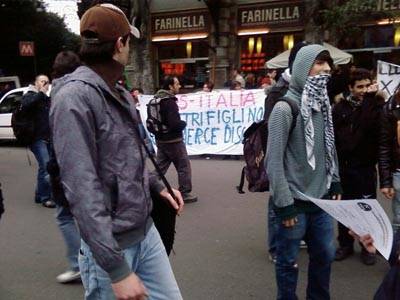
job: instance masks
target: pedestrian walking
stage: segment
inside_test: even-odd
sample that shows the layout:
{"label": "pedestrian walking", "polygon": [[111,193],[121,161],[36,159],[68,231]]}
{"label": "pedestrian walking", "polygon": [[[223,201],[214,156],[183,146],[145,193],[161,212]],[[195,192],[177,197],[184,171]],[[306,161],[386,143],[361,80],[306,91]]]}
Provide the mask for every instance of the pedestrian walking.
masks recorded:
{"label": "pedestrian walking", "polygon": [[163,174],[165,174],[172,162],[176,169],[178,174],[179,189],[182,194],[185,203],[190,203],[198,201],[198,198],[192,192],[192,174],[190,161],[187,152],[186,147],[183,141],[183,131],[186,126],[186,122],[180,119],[179,110],[177,103],[176,93],[178,94],[181,86],[177,77],[169,76],[164,76],[162,88],[155,94],[155,98],[161,99],[160,104],[160,113],[162,125],[165,126],[166,130],[162,132],[155,133],[155,137],[157,146],[157,161]]}
{"label": "pedestrian walking", "polygon": [[[371,84],[370,71],[358,68],[351,75],[348,84],[349,93],[338,103],[334,106],[332,114],[334,126],[336,147],[338,155],[339,167],[339,172],[343,189],[342,199],[375,199],[377,184],[376,167],[378,156],[379,132],[379,119],[381,110],[381,106],[379,102],[375,97],[376,93],[368,93],[368,89]],[[353,237],[348,234],[348,229],[340,223],[338,223],[338,229],[339,233],[338,237],[339,247],[336,251],[335,260],[340,261],[345,259],[354,253],[353,245],[354,241]],[[361,261],[367,265],[372,265],[376,263],[376,256],[362,248],[361,253]]]}
{"label": "pedestrian walking", "polygon": [[[57,224],[62,234],[66,248],[66,255],[69,265],[69,269],[58,275],[56,279],[60,283],[69,283],[75,281],[80,278],[78,258],[81,238],[73,216],[69,207],[64,202],[66,201],[64,191],[60,179],[58,166],[53,147],[51,142],[50,153],[50,160],[47,168],[50,175],[53,199],[56,204],[56,218]],[[72,72],[82,64],[78,55],[71,51],[61,51],[57,55],[53,64],[52,78],[54,80]],[[55,174],[51,170],[56,170]]]}
{"label": "pedestrian walking", "polygon": [[150,216],[152,205],[150,190],[163,196],[178,212],[182,211],[183,201],[179,191],[174,190],[177,203],[156,176],[150,176],[146,166],[146,153],[142,145],[137,126],[139,119],[130,93],[117,83],[128,62],[131,36],[140,37],[139,31],[131,25],[122,11],[112,4],[99,4],[87,10],[81,19],[80,30],[82,43],[80,53],[85,65],[78,68],[72,73],[54,81],[54,102],[50,116],[55,153],[59,164],[61,179],[65,194],[73,214],[78,224],[82,239],[79,262],[86,299],[106,300],[113,299],[162,299],[169,300],[182,299],[163,244]]}
{"label": "pedestrian walking", "polygon": [[330,216],[305,198],[304,194],[315,198],[340,199],[341,189],[338,172],[338,166],[335,146],[330,104],[326,89],[332,60],[327,49],[319,45],[309,45],[300,49],[294,60],[287,98],[299,105],[300,114],[292,128],[293,117],[290,105],[283,101],[278,102],[274,107],[270,116],[266,162],[267,170],[270,181],[270,190],[279,225],[277,237],[276,261],[277,299],[297,299],[296,292],[298,270],[296,262],[300,246],[300,240],[304,239],[308,247],[309,259],[307,299],[329,299],[330,295],[329,289],[331,266],[334,257],[333,234],[333,223]]}
{"label": "pedestrian walking", "polygon": [[48,208],[55,208],[55,204],[52,200],[51,189],[49,175],[46,168],[49,160],[50,134],[49,119],[50,99],[47,95],[49,87],[49,78],[45,75],[38,75],[35,79],[34,85],[29,85],[27,93],[22,97],[21,104],[23,110],[29,111],[33,121],[34,132],[33,133],[33,140],[29,147],[36,159],[38,164],[37,183],[35,193],[35,202],[39,203]]}
{"label": "pedestrian walking", "polygon": [[[274,106],[278,99],[283,97],[287,93],[291,76],[292,67],[293,63],[298,51],[303,47],[307,45],[307,43],[303,41],[294,45],[290,52],[288,64],[289,67],[284,71],[280,77],[275,85],[269,90],[265,99],[264,110],[264,120],[268,120]],[[271,197],[268,202],[267,213],[267,245],[269,254],[269,258],[271,262],[276,263],[276,251],[277,233],[279,229],[279,224],[277,220],[275,212],[273,208],[273,201]]]}

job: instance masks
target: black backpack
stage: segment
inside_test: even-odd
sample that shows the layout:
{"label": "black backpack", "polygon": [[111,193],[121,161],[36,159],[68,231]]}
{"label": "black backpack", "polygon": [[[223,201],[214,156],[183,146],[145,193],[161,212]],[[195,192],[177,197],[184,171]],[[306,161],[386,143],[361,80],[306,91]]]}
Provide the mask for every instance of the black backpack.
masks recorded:
{"label": "black backpack", "polygon": [[271,103],[266,108],[266,110],[270,110],[264,114],[268,116],[266,119],[254,123],[248,128],[246,130],[243,135],[243,153],[246,165],[242,168],[240,183],[236,188],[239,193],[243,194],[244,179],[246,178],[248,182],[248,190],[251,192],[262,192],[269,191],[269,181],[264,162],[268,136],[268,120],[274,106],[278,101],[286,101],[290,106],[292,111],[293,119],[290,132],[294,129],[299,111],[298,103],[286,97],[280,97],[282,98],[271,99]]}
{"label": "black backpack", "polygon": [[160,111],[161,105],[161,101],[166,98],[160,98],[156,97],[152,99],[151,99],[147,105],[147,115],[146,126],[149,132],[154,133],[152,134],[166,133],[168,132],[168,128],[167,126],[163,124],[163,122]]}
{"label": "black backpack", "polygon": [[20,102],[14,110],[13,109],[11,120],[11,124],[13,131],[18,143],[23,146],[27,146],[33,143],[35,135],[34,111],[31,109],[24,108]]}

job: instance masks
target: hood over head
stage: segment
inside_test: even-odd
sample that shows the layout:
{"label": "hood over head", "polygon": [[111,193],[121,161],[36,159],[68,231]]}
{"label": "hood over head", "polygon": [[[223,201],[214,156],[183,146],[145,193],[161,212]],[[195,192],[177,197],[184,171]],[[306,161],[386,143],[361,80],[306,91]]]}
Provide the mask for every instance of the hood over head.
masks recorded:
{"label": "hood over head", "polygon": [[327,50],[326,48],[320,45],[314,44],[313,45],[303,46],[298,52],[294,61],[292,69],[289,87],[288,96],[300,101],[303,89],[310,71],[314,63],[317,56],[322,52]]}

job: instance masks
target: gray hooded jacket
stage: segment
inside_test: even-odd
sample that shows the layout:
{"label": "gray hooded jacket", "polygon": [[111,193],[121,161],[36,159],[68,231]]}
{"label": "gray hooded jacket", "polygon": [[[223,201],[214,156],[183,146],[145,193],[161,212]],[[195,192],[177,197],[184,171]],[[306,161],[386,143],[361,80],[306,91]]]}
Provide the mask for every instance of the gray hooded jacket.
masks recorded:
{"label": "gray hooded jacket", "polygon": [[[321,198],[328,193],[325,163],[324,122],[322,112],[313,111],[312,116],[314,127],[314,142],[315,140],[314,152],[316,159],[316,166],[314,171],[307,162],[306,144],[305,140],[304,125],[301,115],[297,116],[296,125],[293,131],[289,134],[293,119],[290,106],[286,102],[280,101],[274,107],[269,120],[269,130],[267,152],[266,160],[267,164],[267,171],[270,181],[271,195],[279,216],[286,219],[293,217],[297,214],[294,199],[299,199],[307,201],[299,192],[317,198]],[[301,48],[298,53],[293,65],[293,69],[288,91],[286,96],[297,102],[300,109],[301,103],[301,96],[309,73],[317,56],[326,49],[319,45],[312,45]],[[336,168],[331,187],[331,191],[340,193],[341,188],[339,182],[338,170]],[[336,166],[338,165],[336,156]]]}
{"label": "gray hooded jacket", "polygon": [[115,97],[103,79],[87,66],[81,66],[74,72],[54,81],[52,95],[53,101],[50,116],[50,125],[52,129],[54,147],[61,174],[63,188],[72,211],[78,223],[82,238],[89,246],[97,263],[109,274],[112,281],[117,282],[132,273],[122,253],[122,249],[142,241],[152,223],[150,215],[152,204],[150,188],[158,193],[165,186],[154,176],[150,176],[145,165],[146,155],[135,129],[139,119],[130,94],[120,86],[116,86],[123,99]]}

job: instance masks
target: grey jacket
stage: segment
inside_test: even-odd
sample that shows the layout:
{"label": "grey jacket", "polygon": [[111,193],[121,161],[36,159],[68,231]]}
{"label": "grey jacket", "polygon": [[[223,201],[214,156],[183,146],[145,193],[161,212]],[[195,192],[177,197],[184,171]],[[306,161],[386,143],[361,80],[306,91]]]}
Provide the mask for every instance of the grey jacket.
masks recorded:
{"label": "grey jacket", "polygon": [[79,227],[82,238],[89,246],[97,263],[109,274],[112,281],[117,282],[132,273],[122,253],[123,249],[143,240],[152,222],[150,215],[152,207],[150,188],[157,192],[165,188],[156,176],[150,176],[145,164],[146,155],[135,129],[139,119],[130,94],[120,86],[116,86],[123,99],[115,97],[103,79],[88,67],[82,66],[72,73],[53,82],[52,97],[53,101],[50,114],[50,124],[52,131],[55,152],[60,169],[61,179],[66,196]]}
{"label": "grey jacket", "polygon": [[[341,189],[338,168],[335,168],[335,173],[329,189],[327,187],[327,180],[325,164],[325,127],[322,112],[313,110],[312,117],[314,125],[314,138],[315,142],[314,151],[316,159],[316,166],[314,170],[308,165],[305,141],[304,122],[300,114],[297,118],[295,128],[291,131],[293,116],[290,106],[285,102],[281,101],[274,106],[268,124],[268,140],[266,160],[267,164],[267,171],[270,181],[271,194],[274,204],[278,209],[278,216],[285,218],[290,218],[296,215],[295,199],[307,201],[300,193],[317,198],[321,198],[329,192],[340,193]],[[289,88],[285,96],[297,102],[300,109],[301,105],[301,97],[307,77],[318,54],[327,49],[317,45],[308,45],[299,51],[294,62]],[[336,155],[335,157],[335,166],[338,166]]]}

